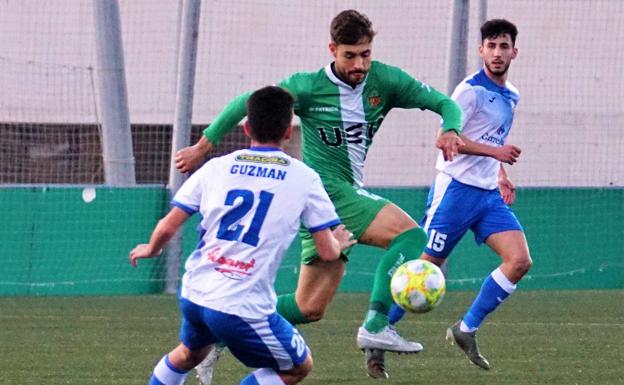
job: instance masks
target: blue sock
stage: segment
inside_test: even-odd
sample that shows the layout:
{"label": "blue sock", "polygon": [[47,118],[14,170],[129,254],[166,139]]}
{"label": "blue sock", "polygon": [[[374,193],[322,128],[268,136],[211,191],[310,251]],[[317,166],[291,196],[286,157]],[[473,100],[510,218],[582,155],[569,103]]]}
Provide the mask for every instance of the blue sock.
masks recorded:
{"label": "blue sock", "polygon": [[281,378],[274,370],[267,368],[264,368],[256,370],[242,380],[239,385],[285,385]]}
{"label": "blue sock", "polygon": [[406,311],[402,309],[402,308],[395,304],[393,304],[389,312],[389,324],[391,325],[395,325],[398,321],[402,319],[406,312]]}
{"label": "blue sock", "polygon": [[502,272],[498,267],[485,280],[481,288],[479,293],[463,318],[465,325],[472,330],[479,328],[484,319],[498,307],[509,295],[515,291],[516,287]]}
{"label": "blue sock", "polygon": [[154,369],[148,385],[182,385],[187,376],[188,372],[184,372],[178,369],[171,364],[169,360],[168,355],[165,355],[159,362]]}

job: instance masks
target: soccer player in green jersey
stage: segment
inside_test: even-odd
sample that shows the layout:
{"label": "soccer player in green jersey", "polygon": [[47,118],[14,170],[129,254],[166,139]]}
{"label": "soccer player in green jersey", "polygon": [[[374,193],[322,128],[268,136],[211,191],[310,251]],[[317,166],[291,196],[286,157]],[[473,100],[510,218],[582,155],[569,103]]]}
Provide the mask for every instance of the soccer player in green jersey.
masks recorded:
{"label": "soccer player in green jersey", "polygon": [[[342,221],[360,243],[376,246],[385,249],[377,266],[368,310],[362,326],[358,330],[357,345],[367,353],[367,363],[370,376],[387,377],[383,362],[375,359],[373,351],[385,351],[415,353],[423,349],[421,344],[403,339],[388,322],[388,312],[393,302],[389,286],[392,273],[400,264],[419,257],[427,241],[426,234],[411,217],[393,203],[363,189],[363,167],[367,152],[383,120],[392,108],[417,108],[430,110],[442,116],[442,130],[435,143],[447,160],[452,160],[462,142],[459,136],[462,125],[462,112],[458,105],[448,97],[414,78],[399,68],[372,60],[372,44],[375,33],[369,18],[354,10],[347,10],[338,14],[331,23],[329,49],[334,61],[318,71],[296,73],[278,84],[296,97],[295,112],[301,120],[303,161],[319,173],[325,188],[333,202]],[[345,272],[348,251],[338,260],[329,262],[319,259],[309,232],[301,231],[302,247],[302,263],[296,292],[278,297],[277,311],[293,324],[312,322],[321,319],[334,296]],[[229,103],[204,132],[197,144],[180,150],[175,157],[176,165],[181,172],[193,171],[216,144],[245,117],[245,102],[250,96],[246,92]]]}

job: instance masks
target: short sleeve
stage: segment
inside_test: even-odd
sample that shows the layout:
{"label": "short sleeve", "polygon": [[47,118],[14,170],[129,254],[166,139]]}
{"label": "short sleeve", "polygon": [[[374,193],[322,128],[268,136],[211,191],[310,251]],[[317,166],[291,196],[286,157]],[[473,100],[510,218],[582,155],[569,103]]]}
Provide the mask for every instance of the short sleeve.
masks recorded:
{"label": "short sleeve", "polygon": [[208,162],[188,178],[179,189],[172,200],[171,204],[181,209],[190,215],[192,215],[199,211],[202,195],[202,176],[207,172],[210,162]]}
{"label": "short sleeve", "polygon": [[324,189],[318,174],[315,173],[311,184],[310,182],[309,190],[302,215],[302,221],[304,226],[312,233],[320,231],[337,225],[341,223],[333,205],[327,193]]}

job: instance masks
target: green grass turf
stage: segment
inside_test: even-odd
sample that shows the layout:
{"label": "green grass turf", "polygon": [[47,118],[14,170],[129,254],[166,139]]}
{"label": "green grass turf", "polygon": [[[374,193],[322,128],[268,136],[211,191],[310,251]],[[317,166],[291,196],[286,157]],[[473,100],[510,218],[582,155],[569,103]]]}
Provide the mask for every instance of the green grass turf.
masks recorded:
{"label": "green grass turf", "polygon": [[[490,360],[493,369],[487,372],[474,367],[458,349],[444,341],[445,328],[461,316],[475,293],[451,292],[437,310],[423,315],[409,315],[399,325],[400,332],[407,337],[421,341],[426,348],[421,354],[406,356],[388,355],[387,366],[392,378],[386,384],[491,384],[606,385],[624,384],[624,290],[606,291],[536,291],[516,293],[486,322],[479,335],[482,353]],[[176,299],[171,296],[143,296],[135,297],[0,297],[0,385],[110,384],[145,384],[156,361],[177,343],[178,313]],[[365,294],[338,294],[324,321],[300,327],[313,352],[316,366],[304,384],[372,384],[378,381],[367,378],[363,366],[363,355],[355,346],[355,334],[367,303]],[[218,365],[214,385],[236,384],[248,371],[227,352]],[[197,384],[192,377],[186,384]]]}

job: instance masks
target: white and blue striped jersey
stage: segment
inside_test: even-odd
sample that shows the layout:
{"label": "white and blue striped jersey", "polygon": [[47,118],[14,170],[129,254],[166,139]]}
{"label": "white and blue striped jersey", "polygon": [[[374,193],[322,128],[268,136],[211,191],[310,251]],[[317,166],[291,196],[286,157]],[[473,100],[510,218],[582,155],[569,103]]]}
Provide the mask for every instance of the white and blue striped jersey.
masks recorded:
{"label": "white and blue striped jersey", "polygon": [[[515,109],[519,101],[519,94],[516,88],[508,81],[504,88],[490,80],[483,69],[463,80],[456,88],[451,98],[460,105],[464,113],[462,135],[475,142],[497,147],[503,146],[511,128]],[[437,158],[436,168],[440,171],[465,184],[489,190],[497,188],[497,179],[500,166],[500,161],[490,157],[460,154],[450,162],[445,161],[441,152]]]}
{"label": "white and blue striped jersey", "polygon": [[191,214],[197,212],[201,214],[199,243],[186,262],[181,295],[197,304],[223,312],[253,319],[275,312],[276,295],[274,289],[274,280],[283,256],[295,236],[301,224],[311,232],[319,231],[340,223],[333,205],[323,187],[319,175],[309,167],[276,148],[253,147],[210,160],[186,181],[175,196],[172,204]]}

